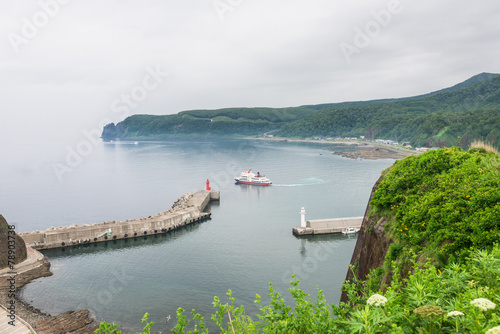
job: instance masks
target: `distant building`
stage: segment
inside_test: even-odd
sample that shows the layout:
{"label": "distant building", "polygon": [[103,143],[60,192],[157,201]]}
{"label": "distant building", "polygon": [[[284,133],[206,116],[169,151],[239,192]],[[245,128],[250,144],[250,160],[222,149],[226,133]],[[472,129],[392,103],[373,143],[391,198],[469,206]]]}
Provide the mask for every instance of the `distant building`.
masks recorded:
{"label": "distant building", "polygon": [[377,139],[376,142],[387,145],[396,145],[393,143],[397,143],[396,144],[398,143],[391,140],[379,139]]}

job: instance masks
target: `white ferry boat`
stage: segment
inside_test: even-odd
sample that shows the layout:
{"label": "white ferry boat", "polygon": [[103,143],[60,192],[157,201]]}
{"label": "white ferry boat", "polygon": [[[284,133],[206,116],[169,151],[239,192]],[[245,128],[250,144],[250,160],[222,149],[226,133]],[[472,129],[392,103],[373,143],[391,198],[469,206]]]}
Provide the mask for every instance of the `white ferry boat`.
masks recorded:
{"label": "white ferry boat", "polygon": [[242,172],[241,173],[239,177],[235,177],[235,180],[237,184],[243,184],[260,185],[267,186],[272,184],[271,180],[257,172],[257,174],[251,172],[251,168],[250,170]]}

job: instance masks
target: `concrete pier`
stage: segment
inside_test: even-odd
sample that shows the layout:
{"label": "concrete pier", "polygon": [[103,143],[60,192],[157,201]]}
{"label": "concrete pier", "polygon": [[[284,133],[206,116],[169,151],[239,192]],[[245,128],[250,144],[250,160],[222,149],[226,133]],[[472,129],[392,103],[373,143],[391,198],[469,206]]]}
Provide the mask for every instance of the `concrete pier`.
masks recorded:
{"label": "concrete pier", "polygon": [[185,194],[175,202],[171,209],[156,215],[122,222],[116,221],[98,223],[98,224],[73,225],[68,227],[50,228],[44,231],[25,232],[20,234],[27,245],[34,249],[44,249],[59,248],[116,240],[166,233],[171,231],[196,222],[200,222],[210,218],[212,214],[203,212],[210,201],[216,201],[220,200],[220,193],[217,191],[199,191],[195,193]]}
{"label": "concrete pier", "polygon": [[312,220],[308,220],[305,227],[294,227],[292,230],[294,235],[300,236],[305,235],[327,234],[340,233],[347,227],[360,228],[364,217],[360,217],[336,218],[330,219]]}

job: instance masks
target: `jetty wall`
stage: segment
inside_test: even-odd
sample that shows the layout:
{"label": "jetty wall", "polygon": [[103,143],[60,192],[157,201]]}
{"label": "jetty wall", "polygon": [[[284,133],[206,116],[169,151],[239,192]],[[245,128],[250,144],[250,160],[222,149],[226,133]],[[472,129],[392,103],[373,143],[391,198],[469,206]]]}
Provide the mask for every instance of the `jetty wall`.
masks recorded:
{"label": "jetty wall", "polygon": [[195,193],[189,193],[184,195],[176,201],[170,210],[151,216],[132,220],[103,222],[95,224],[73,225],[66,227],[52,228],[42,231],[25,232],[20,234],[26,244],[34,249],[44,249],[68,247],[74,245],[78,245],[124,239],[157,234],[165,233],[193,223],[203,221],[211,217],[210,213],[203,212],[210,202],[220,200],[220,193],[217,191],[199,191]]}
{"label": "jetty wall", "polygon": [[331,219],[311,220],[306,221],[306,227],[294,227],[292,230],[293,234],[299,236],[304,235],[327,234],[342,233],[343,230],[348,227],[360,228],[362,224],[363,217],[350,217],[346,218],[335,218]]}

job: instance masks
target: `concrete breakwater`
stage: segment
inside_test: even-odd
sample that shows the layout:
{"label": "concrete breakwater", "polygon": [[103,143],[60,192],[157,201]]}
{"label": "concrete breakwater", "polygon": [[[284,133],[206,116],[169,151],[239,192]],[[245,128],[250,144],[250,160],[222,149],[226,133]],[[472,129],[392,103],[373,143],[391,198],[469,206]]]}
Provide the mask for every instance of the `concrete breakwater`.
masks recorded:
{"label": "concrete breakwater", "polygon": [[144,217],[123,222],[117,221],[104,222],[95,224],[73,225],[66,227],[52,228],[42,231],[25,232],[20,234],[26,244],[35,249],[45,249],[58,248],[124,239],[157,234],[165,233],[193,223],[203,221],[210,218],[212,214],[203,212],[210,201],[216,201],[220,200],[220,192],[216,191],[197,191],[199,192],[185,194],[176,201],[170,210],[156,214],[155,216]]}
{"label": "concrete breakwater", "polygon": [[293,234],[298,236],[307,235],[328,234],[341,233],[344,229],[349,227],[360,228],[362,224],[363,218],[362,216],[360,217],[336,218],[331,219],[311,220],[306,221],[306,227],[294,227],[292,230]]}

